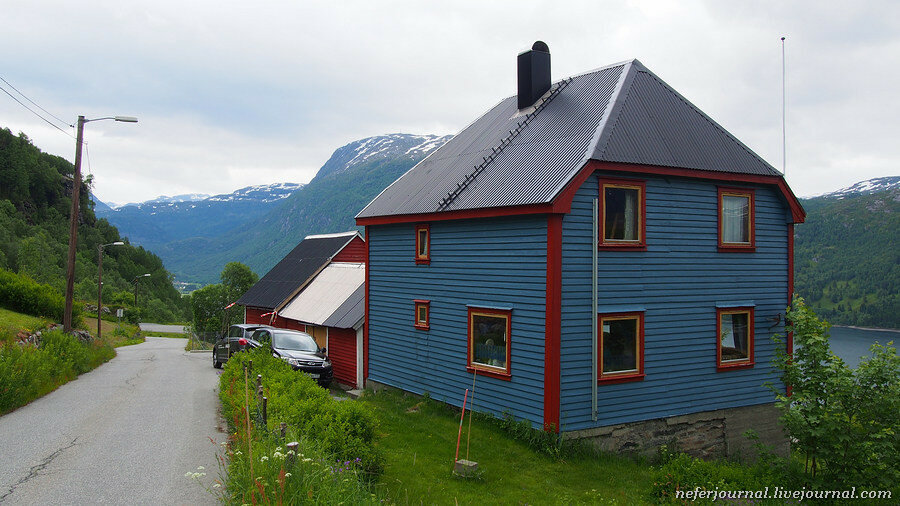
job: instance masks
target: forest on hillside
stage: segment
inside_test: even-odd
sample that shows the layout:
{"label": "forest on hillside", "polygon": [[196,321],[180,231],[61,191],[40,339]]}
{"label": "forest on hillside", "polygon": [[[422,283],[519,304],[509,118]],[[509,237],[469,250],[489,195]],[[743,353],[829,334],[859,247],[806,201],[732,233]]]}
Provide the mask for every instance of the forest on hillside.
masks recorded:
{"label": "forest on hillside", "polygon": [[833,324],[900,329],[900,236],[900,188],[864,195],[855,195],[842,198],[826,197],[815,198],[802,202],[808,213],[806,222],[796,227],[795,252],[795,291],[803,296],[820,317]]}
{"label": "forest on hillside", "polygon": [[[72,181],[74,166],[64,158],[44,153],[24,134],[15,135],[4,127],[0,132],[0,268],[28,276],[39,282],[64,291],[69,230]],[[129,319],[165,322],[190,320],[189,306],[172,284],[172,279],[158,256],[143,248],[130,245],[106,219],[96,219],[89,196],[91,180],[87,177],[81,193],[75,277],[75,300],[96,305],[98,284],[98,245],[124,241],[124,246],[106,246],[103,258],[103,306],[122,307]],[[134,278],[145,274],[151,275],[140,280],[138,306],[134,307]]]}

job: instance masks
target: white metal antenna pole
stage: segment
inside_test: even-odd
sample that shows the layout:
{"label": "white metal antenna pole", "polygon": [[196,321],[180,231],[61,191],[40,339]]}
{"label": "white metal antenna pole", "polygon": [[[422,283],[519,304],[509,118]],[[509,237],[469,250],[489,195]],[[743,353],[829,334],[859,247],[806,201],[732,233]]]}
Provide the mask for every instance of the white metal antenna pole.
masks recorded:
{"label": "white metal antenna pole", "polygon": [[785,119],[786,115],[786,111],[785,88],[786,90],[785,81],[786,81],[785,74],[785,37],[781,36],[782,48],[782,122],[783,144],[783,166],[782,171],[784,176],[786,176],[786,123]]}

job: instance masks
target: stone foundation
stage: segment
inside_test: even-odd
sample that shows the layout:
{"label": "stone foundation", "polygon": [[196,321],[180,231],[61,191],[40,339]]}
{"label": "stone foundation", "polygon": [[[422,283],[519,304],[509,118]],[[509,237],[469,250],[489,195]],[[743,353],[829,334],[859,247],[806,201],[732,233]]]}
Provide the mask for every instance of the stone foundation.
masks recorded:
{"label": "stone foundation", "polygon": [[744,436],[745,431],[753,429],[759,436],[758,441],[770,447],[778,455],[787,456],[789,447],[787,439],[778,422],[779,413],[772,404],[718,410],[644,421],[608,426],[564,433],[566,439],[589,439],[597,447],[607,452],[653,455],[661,445],[675,445],[677,449],[694,456],[706,459],[724,457],[753,459],[756,455],[755,445],[757,441],[750,440]]}

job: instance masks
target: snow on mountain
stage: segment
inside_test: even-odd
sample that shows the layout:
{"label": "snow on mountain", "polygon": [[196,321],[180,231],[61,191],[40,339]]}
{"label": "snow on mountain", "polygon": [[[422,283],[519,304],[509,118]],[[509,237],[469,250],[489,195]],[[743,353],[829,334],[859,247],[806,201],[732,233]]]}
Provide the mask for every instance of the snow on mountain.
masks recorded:
{"label": "snow on mountain", "polygon": [[213,201],[224,202],[246,200],[254,200],[264,202],[272,202],[283,199],[295,192],[304,186],[304,184],[292,183],[275,183],[267,185],[257,185],[245,187],[237,190],[229,194],[222,194],[213,196],[204,200],[209,201]]}
{"label": "snow on mountain", "polygon": [[396,133],[366,138],[354,141],[337,149],[320,170],[316,177],[342,172],[353,166],[380,160],[397,159],[402,157],[420,159],[447,142],[453,136],[421,135]]}
{"label": "snow on mountain", "polygon": [[135,206],[159,204],[173,204],[183,202],[201,201],[211,197],[207,194],[193,193],[185,194],[171,196],[162,195],[157,198],[138,203],[129,203],[122,205],[118,205],[108,204],[114,209],[119,209],[128,206]]}
{"label": "snow on mountain", "polygon": [[900,188],[900,176],[890,176],[886,177],[876,178],[864,181],[858,182],[848,187],[836,191],[814,196],[818,197],[842,199],[849,196],[870,194],[882,191]]}

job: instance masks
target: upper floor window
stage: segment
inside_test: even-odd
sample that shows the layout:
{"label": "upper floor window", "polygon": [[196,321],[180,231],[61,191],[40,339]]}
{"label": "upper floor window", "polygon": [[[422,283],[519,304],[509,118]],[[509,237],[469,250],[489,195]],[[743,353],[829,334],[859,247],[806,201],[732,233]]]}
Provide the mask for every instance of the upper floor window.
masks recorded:
{"label": "upper floor window", "polygon": [[751,367],[754,363],[753,329],[754,323],[754,311],[752,307],[741,307],[737,308],[717,308],[717,366],[720,370],[737,367]]}
{"label": "upper floor window", "polygon": [[430,328],[429,318],[430,306],[430,301],[426,300],[414,300],[415,316],[415,328],[426,330]]}
{"label": "upper floor window", "polygon": [[605,247],[623,249],[646,249],[646,226],[645,185],[644,181],[609,179],[600,179],[600,246]]}
{"label": "upper floor window", "polygon": [[754,221],[754,190],[718,187],[719,249],[727,251],[744,251],[753,250],[755,246]]}
{"label": "upper floor window", "polygon": [[510,379],[510,368],[511,348],[510,344],[511,324],[511,310],[479,308],[470,307],[468,313],[468,368],[487,375],[506,379]]}
{"label": "upper floor window", "polygon": [[621,381],[638,380],[644,378],[644,335],[643,312],[617,314],[604,314],[598,315],[598,337],[600,341],[598,348],[598,373],[600,381]]}
{"label": "upper floor window", "polygon": [[430,226],[427,224],[418,224],[415,227],[416,240],[415,238],[415,259],[417,264],[425,264],[430,263]]}

